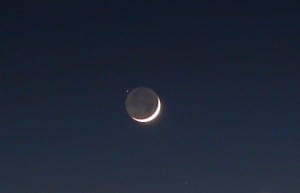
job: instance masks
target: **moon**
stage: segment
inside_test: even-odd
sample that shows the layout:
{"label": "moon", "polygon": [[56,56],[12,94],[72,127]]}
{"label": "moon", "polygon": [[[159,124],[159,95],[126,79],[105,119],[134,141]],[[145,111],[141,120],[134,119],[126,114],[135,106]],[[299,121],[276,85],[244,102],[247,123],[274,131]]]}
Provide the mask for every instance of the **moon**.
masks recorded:
{"label": "moon", "polygon": [[134,121],[142,123],[149,123],[155,120],[159,115],[161,111],[161,102],[158,96],[152,89],[144,87],[138,87],[129,92],[127,96],[125,104],[126,108],[128,114]]}

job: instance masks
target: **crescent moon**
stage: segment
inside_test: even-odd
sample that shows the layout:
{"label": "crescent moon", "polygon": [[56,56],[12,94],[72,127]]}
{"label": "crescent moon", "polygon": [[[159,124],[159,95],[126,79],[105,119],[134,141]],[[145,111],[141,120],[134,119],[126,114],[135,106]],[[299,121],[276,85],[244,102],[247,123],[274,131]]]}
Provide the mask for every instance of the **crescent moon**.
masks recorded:
{"label": "crescent moon", "polygon": [[131,118],[136,121],[139,122],[145,123],[150,122],[156,118],[157,118],[161,110],[161,103],[159,99],[159,97],[157,97],[158,100],[157,107],[154,113],[148,117],[143,119],[139,119],[132,117]]}

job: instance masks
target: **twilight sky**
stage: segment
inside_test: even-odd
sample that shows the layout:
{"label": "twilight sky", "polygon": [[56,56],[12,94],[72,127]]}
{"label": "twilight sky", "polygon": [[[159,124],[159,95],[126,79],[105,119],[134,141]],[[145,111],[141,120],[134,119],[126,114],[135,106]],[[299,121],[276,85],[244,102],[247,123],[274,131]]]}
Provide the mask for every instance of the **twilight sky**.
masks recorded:
{"label": "twilight sky", "polygon": [[[300,163],[300,20],[299,6],[288,1],[268,3],[256,1],[239,3],[231,1],[184,2],[175,0],[151,2],[133,1],[100,1],[92,3],[57,3],[12,1],[5,3],[1,31],[0,100],[0,192],[7,193],[300,193]],[[126,91],[139,86],[151,87],[160,96],[163,110],[159,120],[148,126],[143,126],[132,121],[125,111]]]}

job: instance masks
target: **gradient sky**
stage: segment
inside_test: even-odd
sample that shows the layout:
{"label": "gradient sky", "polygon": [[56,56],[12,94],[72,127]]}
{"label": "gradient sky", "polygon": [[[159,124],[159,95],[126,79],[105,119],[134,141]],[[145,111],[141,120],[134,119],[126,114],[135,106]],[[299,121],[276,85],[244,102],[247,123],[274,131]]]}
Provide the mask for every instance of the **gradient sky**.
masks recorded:
{"label": "gradient sky", "polygon": [[[299,7],[288,2],[278,3],[214,1],[199,3],[176,1],[145,2],[139,1],[100,1],[96,3],[36,3],[11,1],[6,3],[1,31],[0,101],[0,192],[7,193],[300,193],[300,187],[300,72],[300,20]],[[163,111],[158,121],[148,126],[142,126],[132,121],[125,111],[126,89],[130,90],[138,86],[150,87],[158,93],[162,101]]]}

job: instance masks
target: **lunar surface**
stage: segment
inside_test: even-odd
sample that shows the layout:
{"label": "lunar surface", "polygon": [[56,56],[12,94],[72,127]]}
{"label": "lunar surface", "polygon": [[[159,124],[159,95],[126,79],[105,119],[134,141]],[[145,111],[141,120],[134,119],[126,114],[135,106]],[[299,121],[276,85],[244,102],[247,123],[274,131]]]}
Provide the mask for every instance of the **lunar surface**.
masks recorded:
{"label": "lunar surface", "polygon": [[138,122],[140,122],[147,123],[152,121],[157,118],[160,112],[161,108],[161,103],[159,98],[157,94],[151,89],[143,87],[140,87],[133,89],[127,96],[125,104],[127,112],[132,119]]}

